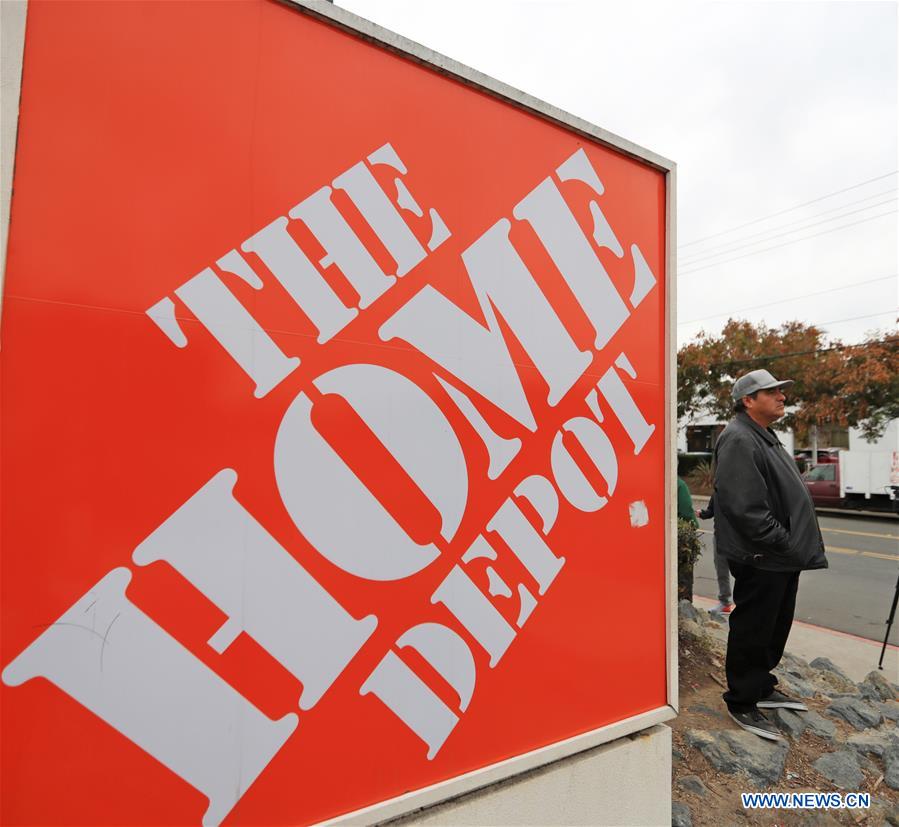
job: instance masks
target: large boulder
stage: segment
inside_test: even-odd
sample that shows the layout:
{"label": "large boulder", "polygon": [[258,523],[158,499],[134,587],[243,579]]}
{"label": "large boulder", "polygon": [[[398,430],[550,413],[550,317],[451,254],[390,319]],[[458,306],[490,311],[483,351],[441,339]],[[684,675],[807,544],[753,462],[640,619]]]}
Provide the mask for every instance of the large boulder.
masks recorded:
{"label": "large boulder", "polygon": [[835,699],[824,711],[829,715],[843,719],[856,729],[861,730],[879,726],[883,720],[883,714],[878,710],[858,697],[844,696]]}
{"label": "large boulder", "polygon": [[681,635],[687,636],[698,640],[706,644],[709,639],[708,634],[697,621],[690,619],[681,619],[679,622],[679,631]]}
{"label": "large boulder", "polygon": [[892,685],[881,672],[877,670],[872,670],[865,678],[862,682],[858,684],[861,694],[869,700],[880,701],[896,701],[896,693]]}
{"label": "large boulder", "polygon": [[893,746],[884,752],[883,758],[884,762],[884,783],[893,790],[899,790],[899,746]]}
{"label": "large boulder", "polygon": [[672,801],[672,827],[692,827],[692,822],[691,813],[687,805],[681,802]]}
{"label": "large boulder", "polygon": [[878,800],[872,799],[872,806],[867,812],[867,824],[872,825],[878,825],[878,827],[899,827],[899,804],[892,804],[884,799]]}
{"label": "large boulder", "polygon": [[874,702],[874,706],[881,712],[885,719],[898,723],[899,723],[899,702],[895,701],[886,701],[884,702]]}
{"label": "large boulder", "polygon": [[718,708],[712,707],[703,703],[697,703],[690,706],[687,711],[691,712],[700,713],[707,716],[720,719],[723,722],[729,722],[730,720],[726,714],[726,707],[722,706]]}
{"label": "large boulder", "polygon": [[802,715],[803,719],[806,723],[807,731],[828,741],[833,741],[836,733],[836,727],[833,722],[825,718],[815,711],[810,711]]}
{"label": "large boulder", "polygon": [[899,827],[899,804],[891,804],[887,801],[879,801],[871,809],[871,815],[869,821],[872,824],[888,824],[892,827]]}
{"label": "large boulder", "polygon": [[799,738],[808,726],[805,716],[790,710],[784,709],[775,709],[772,716],[779,729],[794,739]]}
{"label": "large boulder", "polygon": [[835,664],[826,657],[818,657],[810,662],[810,676],[814,682],[829,689],[828,695],[833,691],[857,694],[859,689],[854,682]]}
{"label": "large boulder", "polygon": [[708,793],[708,789],[701,779],[695,775],[688,775],[680,779],[677,783],[680,788],[687,792],[695,794],[701,797],[705,797]]}
{"label": "large boulder", "polygon": [[687,733],[687,743],[698,749],[714,768],[729,774],[743,773],[758,787],[769,786],[779,781],[783,774],[784,766],[789,747],[786,741],[769,741],[746,731],[720,731],[692,730]]}
{"label": "large boulder", "polygon": [[797,673],[801,677],[806,676],[810,665],[807,661],[800,657],[789,652],[784,652],[781,661],[781,668],[792,673]]}
{"label": "large boulder", "polygon": [[691,620],[698,623],[701,621],[701,612],[689,601],[684,599],[679,601],[678,606],[678,615],[680,620]]}
{"label": "large boulder", "polygon": [[812,698],[820,693],[820,689],[812,684],[808,679],[796,676],[791,672],[779,676],[779,686],[786,694],[806,698]]}
{"label": "large boulder", "polygon": [[808,665],[815,669],[821,670],[835,674],[842,679],[851,683],[851,681],[847,675],[835,664],[829,659],[825,657],[817,657],[810,662]]}
{"label": "large boulder", "polygon": [[846,739],[846,746],[854,751],[859,755],[872,755],[878,757],[883,757],[884,753],[893,746],[893,742],[886,733],[868,731],[852,735]]}
{"label": "large boulder", "polygon": [[864,780],[864,776],[859,765],[858,759],[855,753],[849,750],[842,750],[838,752],[827,753],[812,764],[813,768],[840,789],[857,791]]}

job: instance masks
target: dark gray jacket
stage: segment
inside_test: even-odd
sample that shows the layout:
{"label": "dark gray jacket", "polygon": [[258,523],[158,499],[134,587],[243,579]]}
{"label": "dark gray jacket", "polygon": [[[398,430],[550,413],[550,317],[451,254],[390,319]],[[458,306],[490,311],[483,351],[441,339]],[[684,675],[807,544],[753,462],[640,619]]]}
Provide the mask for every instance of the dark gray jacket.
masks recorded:
{"label": "dark gray jacket", "polygon": [[715,537],[717,550],[729,558],[764,570],[787,571],[828,568],[823,542],[811,499],[793,460],[772,431],[757,424],[745,413],[738,413],[719,437],[715,450]]}

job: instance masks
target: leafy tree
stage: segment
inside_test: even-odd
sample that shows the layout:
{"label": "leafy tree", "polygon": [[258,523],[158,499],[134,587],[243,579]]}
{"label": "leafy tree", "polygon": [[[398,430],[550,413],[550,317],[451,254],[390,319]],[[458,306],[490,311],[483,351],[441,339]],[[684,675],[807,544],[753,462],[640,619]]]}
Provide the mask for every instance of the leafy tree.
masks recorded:
{"label": "leafy tree", "polygon": [[736,377],[753,369],[766,368],[776,376],[796,380],[788,394],[787,413],[777,427],[790,428],[802,439],[813,426],[830,423],[861,428],[866,438],[872,440],[881,436],[889,420],[899,417],[899,336],[883,332],[870,334],[863,343],[845,346],[838,340],[825,340],[825,333],[812,325],[792,321],[775,328],[731,318],[718,336],[702,333],[693,341],[683,346],[678,352],[678,417],[707,414],[726,420],[732,415],[731,386]]}
{"label": "leafy tree", "polygon": [[890,338],[884,337],[879,340],[871,338],[860,347],[844,349],[844,365],[839,402],[845,412],[840,415],[839,424],[852,424],[860,427],[865,437],[870,441],[878,438],[892,419],[899,418],[899,337]]}

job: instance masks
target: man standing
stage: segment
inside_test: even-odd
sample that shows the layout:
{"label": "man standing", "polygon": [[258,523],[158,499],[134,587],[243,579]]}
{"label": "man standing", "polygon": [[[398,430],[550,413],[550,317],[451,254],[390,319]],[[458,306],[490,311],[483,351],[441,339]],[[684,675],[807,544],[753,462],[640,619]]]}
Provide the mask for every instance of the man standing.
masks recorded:
{"label": "man standing", "polygon": [[728,691],[723,695],[731,717],[744,729],[774,741],[780,738],[777,728],[759,709],[783,708],[804,711],[808,707],[776,690],[777,680],[771,673],[782,657],[793,619],[799,574],[802,570],[827,568],[823,542],[811,499],[792,458],[769,427],[784,415],[785,390],[793,380],[778,381],[768,370],[754,370],[737,379],[731,391],[736,415],[721,434],[715,449],[715,539],[718,552],[726,555],[734,581],[733,597],[736,605],[730,616],[726,669]]}

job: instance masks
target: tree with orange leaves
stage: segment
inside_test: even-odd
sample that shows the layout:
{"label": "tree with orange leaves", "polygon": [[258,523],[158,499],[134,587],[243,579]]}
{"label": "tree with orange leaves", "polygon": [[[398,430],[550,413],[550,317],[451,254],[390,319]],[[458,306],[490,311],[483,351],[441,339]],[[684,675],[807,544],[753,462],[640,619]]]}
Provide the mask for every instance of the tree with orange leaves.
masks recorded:
{"label": "tree with orange leaves", "polygon": [[882,332],[871,333],[861,344],[845,345],[838,340],[825,340],[823,330],[798,322],[789,322],[775,328],[731,318],[717,337],[703,333],[678,351],[678,417],[709,414],[726,421],[732,414],[731,385],[738,376],[756,368],[766,368],[776,376],[796,380],[789,393],[787,414],[776,426],[791,429],[803,439],[814,426],[830,423],[860,428],[868,440],[879,438],[890,420],[899,417],[899,335]]}

